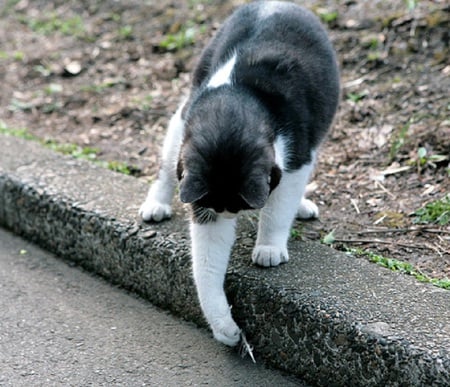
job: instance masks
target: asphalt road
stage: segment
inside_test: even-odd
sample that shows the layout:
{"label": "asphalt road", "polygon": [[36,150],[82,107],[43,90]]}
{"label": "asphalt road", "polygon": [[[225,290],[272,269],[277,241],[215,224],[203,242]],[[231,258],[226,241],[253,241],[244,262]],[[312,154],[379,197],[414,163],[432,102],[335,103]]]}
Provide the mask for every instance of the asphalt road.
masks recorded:
{"label": "asphalt road", "polygon": [[236,352],[215,342],[209,332],[176,318],[129,293],[64,262],[48,253],[0,228],[0,386],[101,386],[105,385],[136,386],[189,386],[200,385],[223,386],[305,386],[299,380],[265,368],[262,364],[253,364],[249,358],[241,359]]}

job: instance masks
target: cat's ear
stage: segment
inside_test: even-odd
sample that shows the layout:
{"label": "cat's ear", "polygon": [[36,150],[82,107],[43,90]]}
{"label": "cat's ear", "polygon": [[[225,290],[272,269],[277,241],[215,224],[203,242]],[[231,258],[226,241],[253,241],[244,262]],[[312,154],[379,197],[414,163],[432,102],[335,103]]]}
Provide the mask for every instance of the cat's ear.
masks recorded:
{"label": "cat's ear", "polygon": [[250,207],[254,209],[258,209],[263,208],[272,190],[276,188],[280,181],[282,172],[278,166],[274,165],[271,170],[269,178],[266,176],[260,176],[257,178],[247,181],[244,185],[241,190],[240,196]]}
{"label": "cat's ear", "polygon": [[184,171],[183,163],[181,159],[182,158],[178,159],[176,171],[177,175],[178,181],[181,181],[183,177]]}
{"label": "cat's ear", "polygon": [[240,196],[247,204],[251,209],[258,209],[263,208],[265,204],[268,197],[270,193],[269,186],[266,181],[265,183],[260,182],[256,183],[255,182],[250,184],[246,184],[242,189]]}
{"label": "cat's ear", "polygon": [[280,168],[275,164],[272,168],[271,171],[269,184],[270,188],[270,192],[272,192],[278,185],[281,179],[282,172]]}
{"label": "cat's ear", "polygon": [[256,179],[252,179],[246,182],[241,189],[240,195],[242,199],[246,202],[249,207],[253,209],[258,209],[263,208],[265,204],[268,197],[270,193],[270,187],[267,179],[262,177]]}
{"label": "cat's ear", "polygon": [[183,164],[181,157],[177,164],[177,176],[180,183],[179,187],[180,189],[180,200],[184,203],[192,203],[200,199],[205,196],[208,192],[206,185],[202,181],[201,179],[195,178],[192,174],[186,173]]}
{"label": "cat's ear", "polygon": [[181,202],[186,203],[192,203],[197,201],[204,197],[208,192],[207,186],[202,180],[195,177],[190,174],[187,174],[181,178],[180,187],[180,198]]}

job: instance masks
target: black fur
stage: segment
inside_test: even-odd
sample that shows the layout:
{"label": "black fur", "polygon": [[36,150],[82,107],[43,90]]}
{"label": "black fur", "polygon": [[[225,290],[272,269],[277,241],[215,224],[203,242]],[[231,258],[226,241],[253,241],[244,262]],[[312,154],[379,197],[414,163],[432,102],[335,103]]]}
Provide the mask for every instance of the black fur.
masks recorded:
{"label": "black fur", "polygon": [[[273,143],[278,136],[282,135],[287,147],[287,156],[283,163],[286,172],[292,171],[311,161],[311,153],[320,143],[332,122],[339,98],[339,76],[334,52],[326,33],[317,19],[311,12],[290,3],[283,3],[278,11],[262,19],[259,13],[267,3],[257,2],[239,8],[225,23],[203,52],[194,74],[192,92],[183,114],[185,121],[185,135],[179,161],[180,194],[182,202],[195,203],[196,208],[211,208],[218,212],[227,211],[235,213],[242,209],[261,208],[280,180],[281,172],[275,162]],[[238,57],[231,76],[232,84],[213,88],[206,87],[212,75],[235,53]]]}

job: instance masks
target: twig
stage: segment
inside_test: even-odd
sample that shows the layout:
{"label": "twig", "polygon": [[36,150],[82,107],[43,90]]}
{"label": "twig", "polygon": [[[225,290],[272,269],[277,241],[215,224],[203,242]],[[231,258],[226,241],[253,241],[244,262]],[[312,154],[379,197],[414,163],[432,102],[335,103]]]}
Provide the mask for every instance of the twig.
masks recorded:
{"label": "twig", "polygon": [[386,228],[388,229],[370,230],[362,230],[357,232],[358,235],[371,234],[385,233],[402,232],[406,232],[413,231],[410,229],[402,229],[390,228]]}
{"label": "twig", "polygon": [[380,171],[380,175],[386,176],[388,175],[400,173],[408,170],[412,168],[411,166],[400,166],[402,167],[398,167],[394,168],[394,167],[387,169],[383,171]]}
{"label": "twig", "polygon": [[388,241],[383,241],[375,239],[374,240],[366,239],[334,239],[334,242],[343,243],[348,243],[353,244],[358,243],[370,243],[387,244],[391,244],[394,242]]}
{"label": "twig", "polygon": [[359,214],[361,213],[356,200],[352,198],[351,200],[350,198],[351,203],[354,207],[358,215]]}
{"label": "twig", "polygon": [[373,224],[376,225],[382,222],[386,217],[386,215],[383,215],[382,217],[376,220]]}
{"label": "twig", "polygon": [[[437,252],[438,252],[439,255],[442,256],[442,252],[436,248],[436,247],[429,244],[420,245],[414,244],[410,244],[395,242],[396,245],[401,247],[417,249],[424,249],[431,250]],[[445,253],[449,254],[450,252],[445,250],[441,250]]]}
{"label": "twig", "polygon": [[343,86],[345,88],[350,88],[356,86],[358,86],[363,83],[369,78],[366,77],[362,77],[360,78],[346,82]]}
{"label": "twig", "polygon": [[442,234],[449,234],[450,236],[450,231],[437,229],[434,229],[426,227],[422,227],[418,226],[420,227],[402,228],[388,228],[368,230],[362,230],[357,232],[358,235],[370,234],[385,233],[399,233],[420,232],[424,232]]}
{"label": "twig", "polygon": [[382,191],[383,191],[393,198],[395,199],[397,197],[393,194],[385,187],[378,181],[375,181],[375,184],[380,187]]}
{"label": "twig", "polygon": [[443,256],[443,254],[441,250],[438,246],[435,246],[430,243],[425,242],[425,246],[434,251],[441,257]]}
{"label": "twig", "polygon": [[432,233],[437,233],[450,235],[450,231],[445,230],[433,229],[429,229],[425,228],[420,231],[422,231]]}
{"label": "twig", "polygon": [[[342,243],[355,244],[385,244],[394,245],[407,248],[418,249],[426,249],[431,250],[437,252],[442,257],[442,252],[436,247],[429,244],[420,245],[414,244],[410,244],[398,242],[390,241],[385,241],[365,239],[335,239],[334,242]],[[449,253],[445,250],[442,250],[446,253]]]}

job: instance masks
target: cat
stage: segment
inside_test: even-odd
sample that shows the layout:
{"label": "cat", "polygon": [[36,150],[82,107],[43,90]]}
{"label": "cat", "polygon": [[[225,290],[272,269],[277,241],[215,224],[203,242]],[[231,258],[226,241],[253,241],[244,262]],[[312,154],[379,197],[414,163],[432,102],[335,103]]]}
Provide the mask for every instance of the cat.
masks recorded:
{"label": "cat", "polygon": [[313,13],[293,3],[273,1],[249,3],[237,9],[226,21],[203,51],[193,75],[190,97],[183,101],[170,121],[162,152],[162,159],[158,177],[150,188],[146,199],[139,211],[144,220],[158,222],[171,216],[171,204],[178,177],[181,202],[190,204],[191,212],[190,229],[194,279],[201,307],[216,339],[229,346],[238,345],[242,332],[233,319],[224,290],[224,280],[235,235],[236,216],[240,211],[260,209],[258,233],[252,256],[253,263],[264,267],[275,266],[288,261],[287,242],[294,217],[315,218],[319,213],[318,207],[303,195],[315,162],[318,148],[333,121],[339,98],[339,71],[334,50],[322,25]]}

